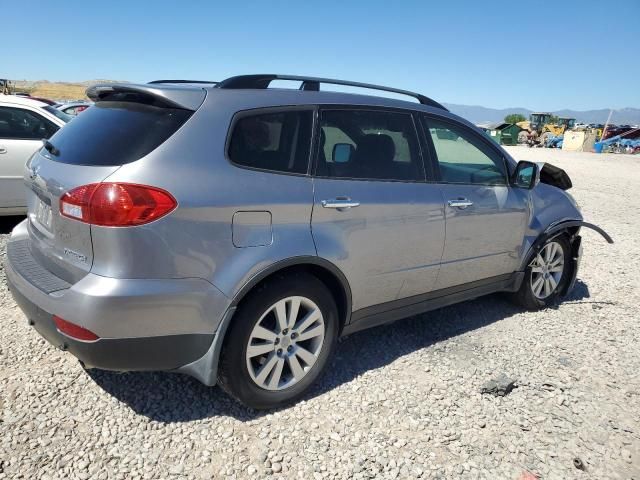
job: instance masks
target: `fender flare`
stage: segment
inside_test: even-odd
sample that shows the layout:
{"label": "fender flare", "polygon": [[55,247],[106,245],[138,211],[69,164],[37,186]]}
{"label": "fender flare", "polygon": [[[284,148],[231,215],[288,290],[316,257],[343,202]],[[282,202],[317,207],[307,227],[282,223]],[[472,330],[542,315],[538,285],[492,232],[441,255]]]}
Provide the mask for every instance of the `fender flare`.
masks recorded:
{"label": "fender flare", "polygon": [[569,220],[558,223],[547,228],[543,234],[545,234],[548,236],[560,231],[573,227],[584,227],[589,228],[597,232],[610,244],[614,243],[613,239],[601,228],[593,224],[579,220]]}
{"label": "fender flare", "polygon": [[[338,279],[345,294],[347,316],[350,316],[352,301],[352,295],[349,283],[343,272],[333,263],[321,257],[315,256],[297,256],[274,262],[250,278],[237,292],[233,297],[231,304],[233,307],[237,306],[244,297],[248,293],[259,283],[269,276],[281,270],[291,267],[310,265],[321,267],[332,273]],[[345,324],[350,320],[347,317]]]}
{"label": "fender flare", "polygon": [[601,228],[593,224],[580,220],[565,220],[551,225],[542,232],[533,243],[524,257],[519,270],[523,272],[526,268],[531,257],[541,249],[542,245],[552,238],[566,231],[567,229],[575,227],[584,227],[589,228],[599,233],[608,243],[613,244],[613,239]]}
{"label": "fender flare", "polygon": [[[524,272],[533,255],[537,253],[547,241],[566,232],[569,228],[580,227],[584,227],[589,228],[599,233],[608,243],[613,244],[613,239],[601,228],[593,224],[580,220],[566,220],[551,225],[540,234],[529,249],[527,253],[523,258],[523,261],[520,267],[520,271]],[[581,252],[581,236],[575,235],[570,238],[571,248],[571,268],[569,280],[562,290],[560,295],[564,296],[572,289],[576,281]]]}

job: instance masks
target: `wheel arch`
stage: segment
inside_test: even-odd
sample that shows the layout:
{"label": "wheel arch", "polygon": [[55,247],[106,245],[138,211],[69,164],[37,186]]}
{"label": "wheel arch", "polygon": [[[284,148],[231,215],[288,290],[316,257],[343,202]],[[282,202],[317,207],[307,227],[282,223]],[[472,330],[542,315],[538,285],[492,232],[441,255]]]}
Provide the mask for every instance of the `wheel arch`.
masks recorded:
{"label": "wheel arch", "polygon": [[562,235],[567,235],[571,249],[571,262],[570,281],[563,290],[562,294],[564,295],[570,291],[574,283],[576,278],[581,247],[581,239],[579,233],[581,227],[589,228],[597,232],[610,244],[614,243],[611,237],[601,228],[593,224],[580,220],[570,219],[555,223],[546,228],[536,239],[523,257],[519,270],[524,271],[534,255],[538,253],[547,241]]}
{"label": "wheel arch", "polygon": [[525,269],[531,257],[537,253],[546,242],[550,239],[560,235],[567,234],[570,240],[574,238],[578,233],[581,227],[589,228],[597,232],[610,244],[614,243],[612,238],[601,228],[593,224],[580,220],[565,220],[550,225],[541,233],[538,236],[526,253],[523,257],[522,263],[520,266],[520,272]]}
{"label": "wheel arch", "polygon": [[296,272],[303,272],[310,273],[323,282],[335,298],[340,317],[340,330],[350,321],[352,303],[350,286],[345,276],[339,268],[332,263],[320,257],[306,256],[301,256],[275,262],[255,275],[244,284],[233,297],[230,308],[236,308],[249,293],[265,282],[276,279],[280,276],[292,274]]}
{"label": "wheel arch", "polygon": [[303,271],[314,275],[327,286],[336,299],[340,317],[340,332],[350,320],[352,303],[350,286],[345,276],[333,263],[319,257],[307,256],[300,256],[275,262],[255,275],[243,285],[233,297],[232,301],[218,327],[213,342],[204,356],[192,363],[179,368],[178,371],[194,377],[206,385],[212,386],[217,383],[219,361],[228,328],[232,321],[238,306],[247,295],[264,282],[282,275]]}

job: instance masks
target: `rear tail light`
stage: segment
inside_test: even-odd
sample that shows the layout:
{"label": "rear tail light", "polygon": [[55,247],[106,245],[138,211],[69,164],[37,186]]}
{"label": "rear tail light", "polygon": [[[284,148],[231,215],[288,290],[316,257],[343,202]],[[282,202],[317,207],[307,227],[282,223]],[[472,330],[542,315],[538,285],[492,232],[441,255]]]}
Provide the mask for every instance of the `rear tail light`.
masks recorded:
{"label": "rear tail light", "polygon": [[95,225],[103,226],[122,227],[142,225],[155,220],[167,214],[177,207],[177,202],[172,195],[165,191],[154,187],[124,183],[97,183],[80,186],[65,193],[60,200],[60,211],[61,215]]}
{"label": "rear tail light", "polygon": [[67,321],[55,315],[54,314],[53,319],[55,324],[58,330],[62,333],[72,338],[83,341],[95,341],[99,339],[97,335],[89,330]]}

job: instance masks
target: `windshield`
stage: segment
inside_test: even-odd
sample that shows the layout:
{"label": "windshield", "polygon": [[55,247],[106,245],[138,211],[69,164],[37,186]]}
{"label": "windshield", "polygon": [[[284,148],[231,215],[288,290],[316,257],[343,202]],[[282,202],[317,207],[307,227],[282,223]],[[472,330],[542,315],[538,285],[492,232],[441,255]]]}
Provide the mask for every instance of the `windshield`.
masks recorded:
{"label": "windshield", "polygon": [[42,108],[51,114],[55,116],[66,123],[68,123],[73,117],[61,111],[54,107],[48,105],[43,107]]}

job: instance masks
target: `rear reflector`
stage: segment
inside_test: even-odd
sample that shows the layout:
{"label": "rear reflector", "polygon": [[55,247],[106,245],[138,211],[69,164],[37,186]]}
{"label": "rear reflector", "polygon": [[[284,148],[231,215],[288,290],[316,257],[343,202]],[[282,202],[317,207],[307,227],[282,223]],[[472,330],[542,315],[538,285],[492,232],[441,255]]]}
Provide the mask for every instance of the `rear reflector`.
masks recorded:
{"label": "rear reflector", "polygon": [[100,338],[95,334],[89,330],[67,321],[55,315],[54,314],[53,319],[55,324],[58,330],[62,333],[72,338],[83,341],[94,341]]}
{"label": "rear reflector", "polygon": [[142,225],[155,220],[171,212],[177,206],[177,202],[171,194],[158,188],[143,185],[124,183],[98,183],[77,187],[65,193],[60,200],[60,211],[61,215],[95,225],[103,226],[124,227]]}

